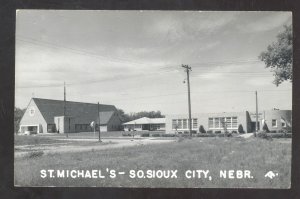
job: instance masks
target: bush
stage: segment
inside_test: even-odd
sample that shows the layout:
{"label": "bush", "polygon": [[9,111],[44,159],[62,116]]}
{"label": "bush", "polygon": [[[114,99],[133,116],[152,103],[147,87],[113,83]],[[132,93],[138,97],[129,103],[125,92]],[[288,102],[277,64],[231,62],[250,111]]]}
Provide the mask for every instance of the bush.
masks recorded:
{"label": "bush", "polygon": [[269,132],[270,132],[268,127],[266,123],[264,123],[263,128],[264,131],[268,133]]}
{"label": "bush", "polygon": [[215,131],[215,134],[221,134],[221,131]]}
{"label": "bush", "polygon": [[292,134],[290,133],[278,133],[274,134],[268,134],[268,136],[270,136],[272,138],[292,138]]}
{"label": "bush", "polygon": [[240,133],[244,133],[244,130],[242,125],[240,123],[238,127],[238,132]]}
{"label": "bush", "polygon": [[162,134],[161,137],[175,137],[177,135],[173,134]]}
{"label": "bush", "polygon": [[129,133],[122,133],[122,136],[131,136],[131,134]]}
{"label": "bush", "polygon": [[277,131],[275,130],[273,130],[268,132],[272,133],[277,133]]}
{"label": "bush", "polygon": [[152,133],[152,137],[160,137],[161,135],[157,133],[153,134]]}
{"label": "bush", "polygon": [[191,133],[193,134],[197,134],[197,131],[196,130],[192,130]]}
{"label": "bush", "polygon": [[207,133],[208,134],[213,134],[213,131],[212,130],[208,130]]}
{"label": "bush", "polygon": [[261,131],[257,133],[257,137],[260,138],[270,140],[272,140],[272,137],[265,132],[263,131]]}
{"label": "bush", "polygon": [[200,133],[206,133],[206,131],[203,126],[204,125],[200,125],[199,130]]}
{"label": "bush", "polygon": [[149,137],[151,135],[148,133],[143,133],[142,132],[141,137]]}
{"label": "bush", "polygon": [[197,134],[196,137],[216,137],[216,134],[208,133],[204,133],[206,134]]}
{"label": "bush", "polygon": [[189,131],[184,131],[185,136],[186,135],[189,134]]}
{"label": "bush", "polygon": [[233,134],[237,134],[237,131],[232,131],[231,133]]}
{"label": "bush", "polygon": [[232,133],[228,132],[230,131],[225,131],[225,133],[224,133],[226,137],[232,137]]}

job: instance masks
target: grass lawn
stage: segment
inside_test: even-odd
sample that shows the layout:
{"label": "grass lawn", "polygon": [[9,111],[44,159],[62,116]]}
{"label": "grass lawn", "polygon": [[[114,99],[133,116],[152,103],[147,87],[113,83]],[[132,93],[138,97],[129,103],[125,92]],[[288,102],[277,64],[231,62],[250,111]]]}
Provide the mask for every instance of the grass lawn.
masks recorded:
{"label": "grass lawn", "polygon": [[[192,139],[185,139],[179,142],[165,144],[147,145],[114,149],[84,152],[57,154],[48,154],[39,156],[25,157],[15,159],[15,185],[26,186],[88,186],[111,187],[194,187],[246,188],[248,187],[261,188],[289,188],[291,175],[291,139],[288,141],[275,140],[271,141],[255,138],[244,139],[238,138],[194,138]],[[89,170],[96,169],[105,172],[106,168],[113,169],[120,171],[125,171],[125,175],[119,175],[113,179],[106,177],[105,179],[67,178],[40,178],[40,170],[44,169],[65,170]],[[137,170],[157,170],[178,169],[178,179],[132,179],[127,176],[130,169]],[[250,170],[253,178],[249,179],[223,179],[219,178],[219,170],[226,170],[224,169],[246,170]],[[184,172],[188,170],[199,169],[210,170],[211,180],[201,178],[191,179],[184,178]],[[265,173],[270,170],[275,171],[280,174],[271,180],[264,177]]]}
{"label": "grass lawn", "polygon": [[29,136],[23,135],[21,136],[19,135],[15,136],[14,137],[14,144],[15,146],[26,145],[33,145],[48,144],[52,144],[62,142],[64,141],[61,141],[53,139],[47,137],[28,135]]}

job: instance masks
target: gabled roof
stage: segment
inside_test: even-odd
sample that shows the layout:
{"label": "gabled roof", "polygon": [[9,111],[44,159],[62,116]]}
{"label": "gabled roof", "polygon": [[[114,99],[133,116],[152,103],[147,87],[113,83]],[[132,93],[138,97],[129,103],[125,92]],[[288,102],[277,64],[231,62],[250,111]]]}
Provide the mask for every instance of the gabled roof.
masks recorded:
{"label": "gabled roof", "polygon": [[165,119],[166,118],[152,118],[142,117],[144,118],[140,118],[126,123],[123,123],[123,125],[134,124],[162,124],[166,122]]}
{"label": "gabled roof", "polygon": [[[100,112],[100,119],[101,125],[106,124],[109,122],[115,112],[113,111],[109,111],[105,112]],[[96,122],[98,125],[99,121],[99,116]]]}
{"label": "gabled roof", "polygon": [[[98,104],[86,103],[78,102],[66,101],[66,116],[70,116],[75,118],[77,124],[88,124],[95,120],[99,117],[98,110]],[[54,117],[57,116],[63,116],[64,112],[64,101],[62,100],[43,99],[39,98],[32,98],[32,99],[35,103],[36,104],[47,123],[51,123],[50,124],[54,123]],[[110,117],[114,114],[108,112],[114,112],[116,111],[116,107],[112,105],[108,105],[100,104],[99,106],[100,110],[100,114],[101,124],[107,124],[104,122],[108,122],[110,118],[107,117],[111,116]],[[101,119],[101,114],[103,114],[103,116]]]}

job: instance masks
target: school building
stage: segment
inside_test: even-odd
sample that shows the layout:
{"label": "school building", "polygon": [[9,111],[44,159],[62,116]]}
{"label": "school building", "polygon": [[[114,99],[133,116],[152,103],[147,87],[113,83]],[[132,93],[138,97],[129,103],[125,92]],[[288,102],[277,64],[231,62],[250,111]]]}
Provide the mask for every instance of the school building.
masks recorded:
{"label": "school building", "polygon": [[[23,116],[20,123],[19,133],[24,133],[25,131],[29,131],[32,133],[60,133],[87,132],[95,130],[91,125],[92,121],[95,125],[97,131],[99,128],[99,114],[100,116],[100,129],[102,132],[111,131],[116,131],[121,129],[121,125],[122,123],[117,111],[116,106],[100,104],[98,113],[98,104],[77,102],[58,100],[36,98],[32,98],[29,103]],[[65,108],[65,114],[63,113]]]}
{"label": "school building", "polygon": [[[192,114],[192,130],[199,132],[199,127],[202,125],[205,131],[216,132],[224,132],[226,128],[226,130],[230,132],[237,131],[240,124],[243,128],[244,132],[247,133],[255,132],[256,128],[256,112],[243,111],[241,112],[234,112],[212,113]],[[286,127],[292,127],[292,110],[267,110],[258,112],[258,130],[262,130],[264,123],[265,123],[270,131],[277,131],[281,130]],[[166,115],[166,133],[173,133],[184,132],[189,130],[189,125],[188,118],[187,114],[185,115]]]}

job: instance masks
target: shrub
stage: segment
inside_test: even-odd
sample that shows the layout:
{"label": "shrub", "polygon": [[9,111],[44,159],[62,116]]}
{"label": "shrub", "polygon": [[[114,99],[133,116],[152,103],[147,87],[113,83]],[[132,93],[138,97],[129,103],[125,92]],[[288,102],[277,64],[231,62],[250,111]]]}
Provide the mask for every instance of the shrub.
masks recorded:
{"label": "shrub", "polygon": [[197,134],[197,131],[196,130],[192,130],[191,133],[193,134]]}
{"label": "shrub", "polygon": [[238,132],[240,133],[244,133],[244,130],[242,125],[240,123],[238,127]]}
{"label": "shrub", "polygon": [[173,134],[163,134],[160,136],[165,137],[175,137],[177,135]]}
{"label": "shrub", "polygon": [[189,131],[184,131],[184,134],[187,134],[185,135],[189,134]]}
{"label": "shrub", "polygon": [[228,132],[230,131],[225,131],[225,133],[224,133],[226,137],[232,137],[232,133]]}
{"label": "shrub", "polygon": [[122,133],[122,136],[131,136],[131,134],[129,133]]}
{"label": "shrub", "polygon": [[208,133],[204,133],[206,134],[198,134],[195,136],[200,137],[216,137],[216,134]]}
{"label": "shrub", "polygon": [[215,131],[216,134],[221,134],[221,131]]}
{"label": "shrub", "polygon": [[277,131],[275,130],[273,130],[268,132],[272,133],[277,133]]}
{"label": "shrub", "polygon": [[264,131],[261,131],[257,133],[257,137],[260,138],[269,140],[273,140],[271,139],[273,138]]}
{"label": "shrub", "polygon": [[204,125],[200,125],[199,130],[200,133],[206,133],[206,131],[203,126]]}
{"label": "shrub", "polygon": [[272,138],[292,138],[292,134],[290,133],[278,133],[274,134],[268,134],[268,136],[270,136]]}
{"label": "shrub", "polygon": [[149,137],[151,135],[148,133],[143,133],[142,132],[141,137]]}
{"label": "shrub", "polygon": [[233,134],[237,134],[237,131],[232,131],[231,133]]}
{"label": "shrub", "polygon": [[153,134],[152,133],[152,137],[160,137],[161,135],[157,133]]}
{"label": "shrub", "polygon": [[182,132],[178,132],[178,134],[182,134]]}
{"label": "shrub", "polygon": [[213,134],[213,131],[212,130],[208,130],[207,133],[209,134]]}
{"label": "shrub", "polygon": [[266,123],[264,123],[263,128],[264,131],[268,133],[269,132],[270,132],[268,127]]}

